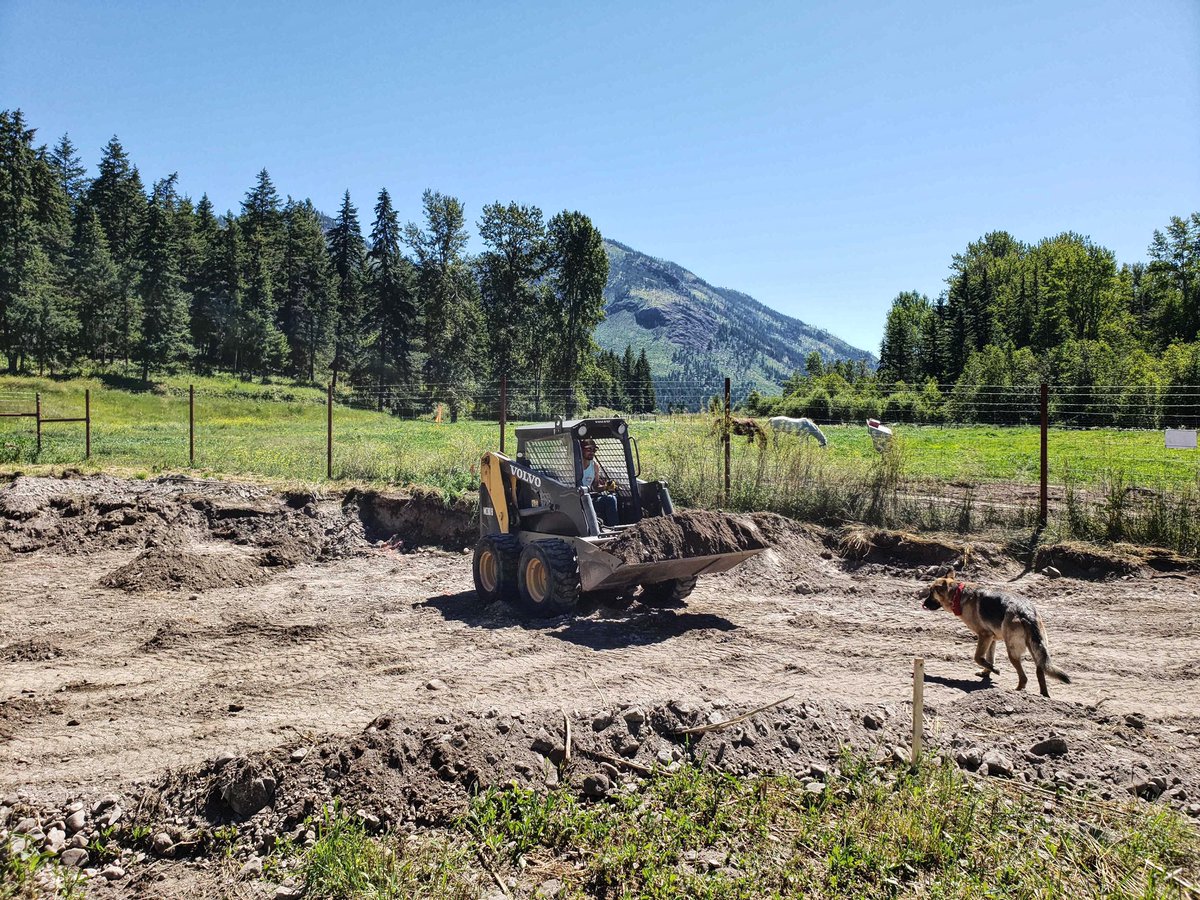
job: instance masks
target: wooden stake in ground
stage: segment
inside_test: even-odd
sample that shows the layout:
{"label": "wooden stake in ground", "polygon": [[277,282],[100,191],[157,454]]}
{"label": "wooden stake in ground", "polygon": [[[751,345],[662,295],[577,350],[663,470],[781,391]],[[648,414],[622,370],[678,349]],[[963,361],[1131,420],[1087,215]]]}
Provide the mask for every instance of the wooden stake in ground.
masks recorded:
{"label": "wooden stake in ground", "polygon": [[913,722],[911,764],[916,767],[922,752],[923,724],[923,687],[924,675],[923,668],[924,662],[923,658],[915,658],[913,672]]}

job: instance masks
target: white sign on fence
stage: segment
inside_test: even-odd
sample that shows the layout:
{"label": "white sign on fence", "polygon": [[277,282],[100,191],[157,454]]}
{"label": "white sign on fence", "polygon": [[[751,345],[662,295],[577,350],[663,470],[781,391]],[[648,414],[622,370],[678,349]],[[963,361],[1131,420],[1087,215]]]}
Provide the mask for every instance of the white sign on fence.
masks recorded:
{"label": "white sign on fence", "polygon": [[1191,429],[1167,429],[1165,433],[1165,445],[1166,449],[1197,449],[1197,430]]}

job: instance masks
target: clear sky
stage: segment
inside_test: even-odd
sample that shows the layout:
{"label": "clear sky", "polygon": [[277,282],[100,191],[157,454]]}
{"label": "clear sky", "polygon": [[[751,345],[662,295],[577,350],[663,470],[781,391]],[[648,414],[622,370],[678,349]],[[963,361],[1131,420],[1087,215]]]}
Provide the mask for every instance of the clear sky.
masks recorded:
{"label": "clear sky", "polygon": [[366,228],[379,187],[387,186],[403,219],[418,218],[420,194],[427,186],[462,198],[474,222],[482,204],[496,200],[538,204],[548,215],[568,207],[588,213],[603,233],[876,351],[886,309],[899,290],[942,291],[951,255],[987,231],[1004,228],[1026,242],[1071,229],[1112,248],[1121,262],[1143,259],[1154,228],[1200,208],[1200,0],[1039,0],[1032,2],[793,0],[775,3],[640,2],[636,3],[402,2],[76,2],[0,0],[0,108],[20,107],[46,143],[68,131],[93,169],[109,136],[117,133],[147,182],[178,170],[182,191],[235,210],[259,169],[267,168],[282,195],[307,196],[331,215],[348,188]]}

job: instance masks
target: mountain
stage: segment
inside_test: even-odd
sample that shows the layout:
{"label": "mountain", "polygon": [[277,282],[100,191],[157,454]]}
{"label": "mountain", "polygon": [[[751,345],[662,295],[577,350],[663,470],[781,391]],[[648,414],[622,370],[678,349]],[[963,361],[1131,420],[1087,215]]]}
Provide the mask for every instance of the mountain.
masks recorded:
{"label": "mountain", "polygon": [[742,292],[713,286],[675,263],[645,255],[617,241],[604,240],[611,267],[605,293],[606,317],[595,333],[600,347],[620,353],[631,343],[635,353],[645,348],[656,384],[718,384],[727,375],[747,390],[752,386],[770,390],[798,369],[802,369],[809,352],[818,351],[824,359],[863,359],[873,366],[877,360],[872,353],[853,347],[828,332],[778,312]]}

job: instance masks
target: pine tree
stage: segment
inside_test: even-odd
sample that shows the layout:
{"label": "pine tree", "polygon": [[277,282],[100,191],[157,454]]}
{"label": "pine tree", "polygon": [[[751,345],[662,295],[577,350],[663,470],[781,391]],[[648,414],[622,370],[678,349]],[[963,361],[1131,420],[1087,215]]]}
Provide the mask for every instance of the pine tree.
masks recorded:
{"label": "pine tree", "polygon": [[566,414],[575,414],[577,383],[585,364],[594,354],[593,332],[604,318],[604,289],[608,279],[609,263],[601,235],[587,216],[579,212],[564,211],[551,219],[548,227],[553,291],[550,295],[554,306],[556,364],[554,368],[556,378],[563,383],[567,399]]}
{"label": "pine tree", "polygon": [[284,238],[283,221],[278,194],[267,171],[263,169],[258,174],[255,186],[245,195],[239,220],[243,239],[243,275],[245,287],[235,321],[240,362],[243,371],[260,374],[264,377],[279,366],[285,354],[285,342],[278,326],[279,313],[278,286],[282,264]]}
{"label": "pine tree", "polygon": [[68,135],[64,134],[51,153],[50,159],[61,185],[73,208],[78,206],[87,194],[88,186],[87,171],[81,160],[76,148],[70,140]]}
{"label": "pine tree", "polygon": [[335,313],[332,369],[331,380],[336,387],[339,372],[346,371],[352,374],[359,361],[361,348],[362,292],[365,256],[365,244],[360,228],[356,208],[346,190],[339,214],[327,236],[330,257],[334,275]]}
{"label": "pine tree", "polygon": [[138,252],[147,212],[147,200],[139,173],[131,163],[118,139],[115,135],[104,148],[97,178],[88,186],[87,201],[95,210],[104,230],[112,258],[117,267],[119,279],[119,310],[114,358],[121,358],[128,364],[138,337],[137,333],[141,317],[139,297],[136,289],[141,267]]}
{"label": "pine tree", "polygon": [[332,270],[319,215],[309,200],[299,203],[289,200],[284,211],[286,242],[283,270],[283,297],[281,305],[281,319],[289,347],[291,373],[297,377],[306,377],[309,383],[315,383],[317,367],[325,357],[332,340],[331,330],[333,313]]}
{"label": "pine tree", "polygon": [[416,324],[415,291],[415,275],[412,265],[400,251],[401,230],[386,187],[380,191],[375,209],[375,218],[370,236],[371,242],[367,257],[366,287],[369,340],[376,382],[380,388],[378,403],[381,409],[384,404],[383,385],[389,381],[396,381],[408,386],[412,379],[411,359]]}
{"label": "pine tree", "polygon": [[120,292],[120,284],[117,269],[111,258],[106,238],[95,211],[90,205],[84,203],[77,209],[75,233],[72,250],[70,289],[78,304],[80,323],[80,348],[86,356],[99,363],[113,359],[118,340],[117,327]]}
{"label": "pine tree", "polygon": [[139,256],[144,262],[139,285],[142,315],[135,352],[140,363],[143,381],[148,381],[151,370],[163,369],[171,371],[190,357],[191,349],[188,333],[188,305],[181,287],[179,235],[176,220],[178,199],[175,190],[176,174],[154,184]]}
{"label": "pine tree", "polygon": [[458,199],[426,189],[423,195],[424,228],[410,222],[405,230],[405,241],[412,248],[417,260],[419,305],[424,323],[426,360],[424,374],[432,400],[448,402],[452,420],[456,420],[475,375],[479,342],[480,314],[477,282],[463,253],[468,239],[463,206]]}
{"label": "pine tree", "polygon": [[653,411],[657,404],[656,394],[650,368],[644,347],[640,352],[634,368],[634,382],[636,386],[636,403],[634,411],[640,413],[648,413]]}

